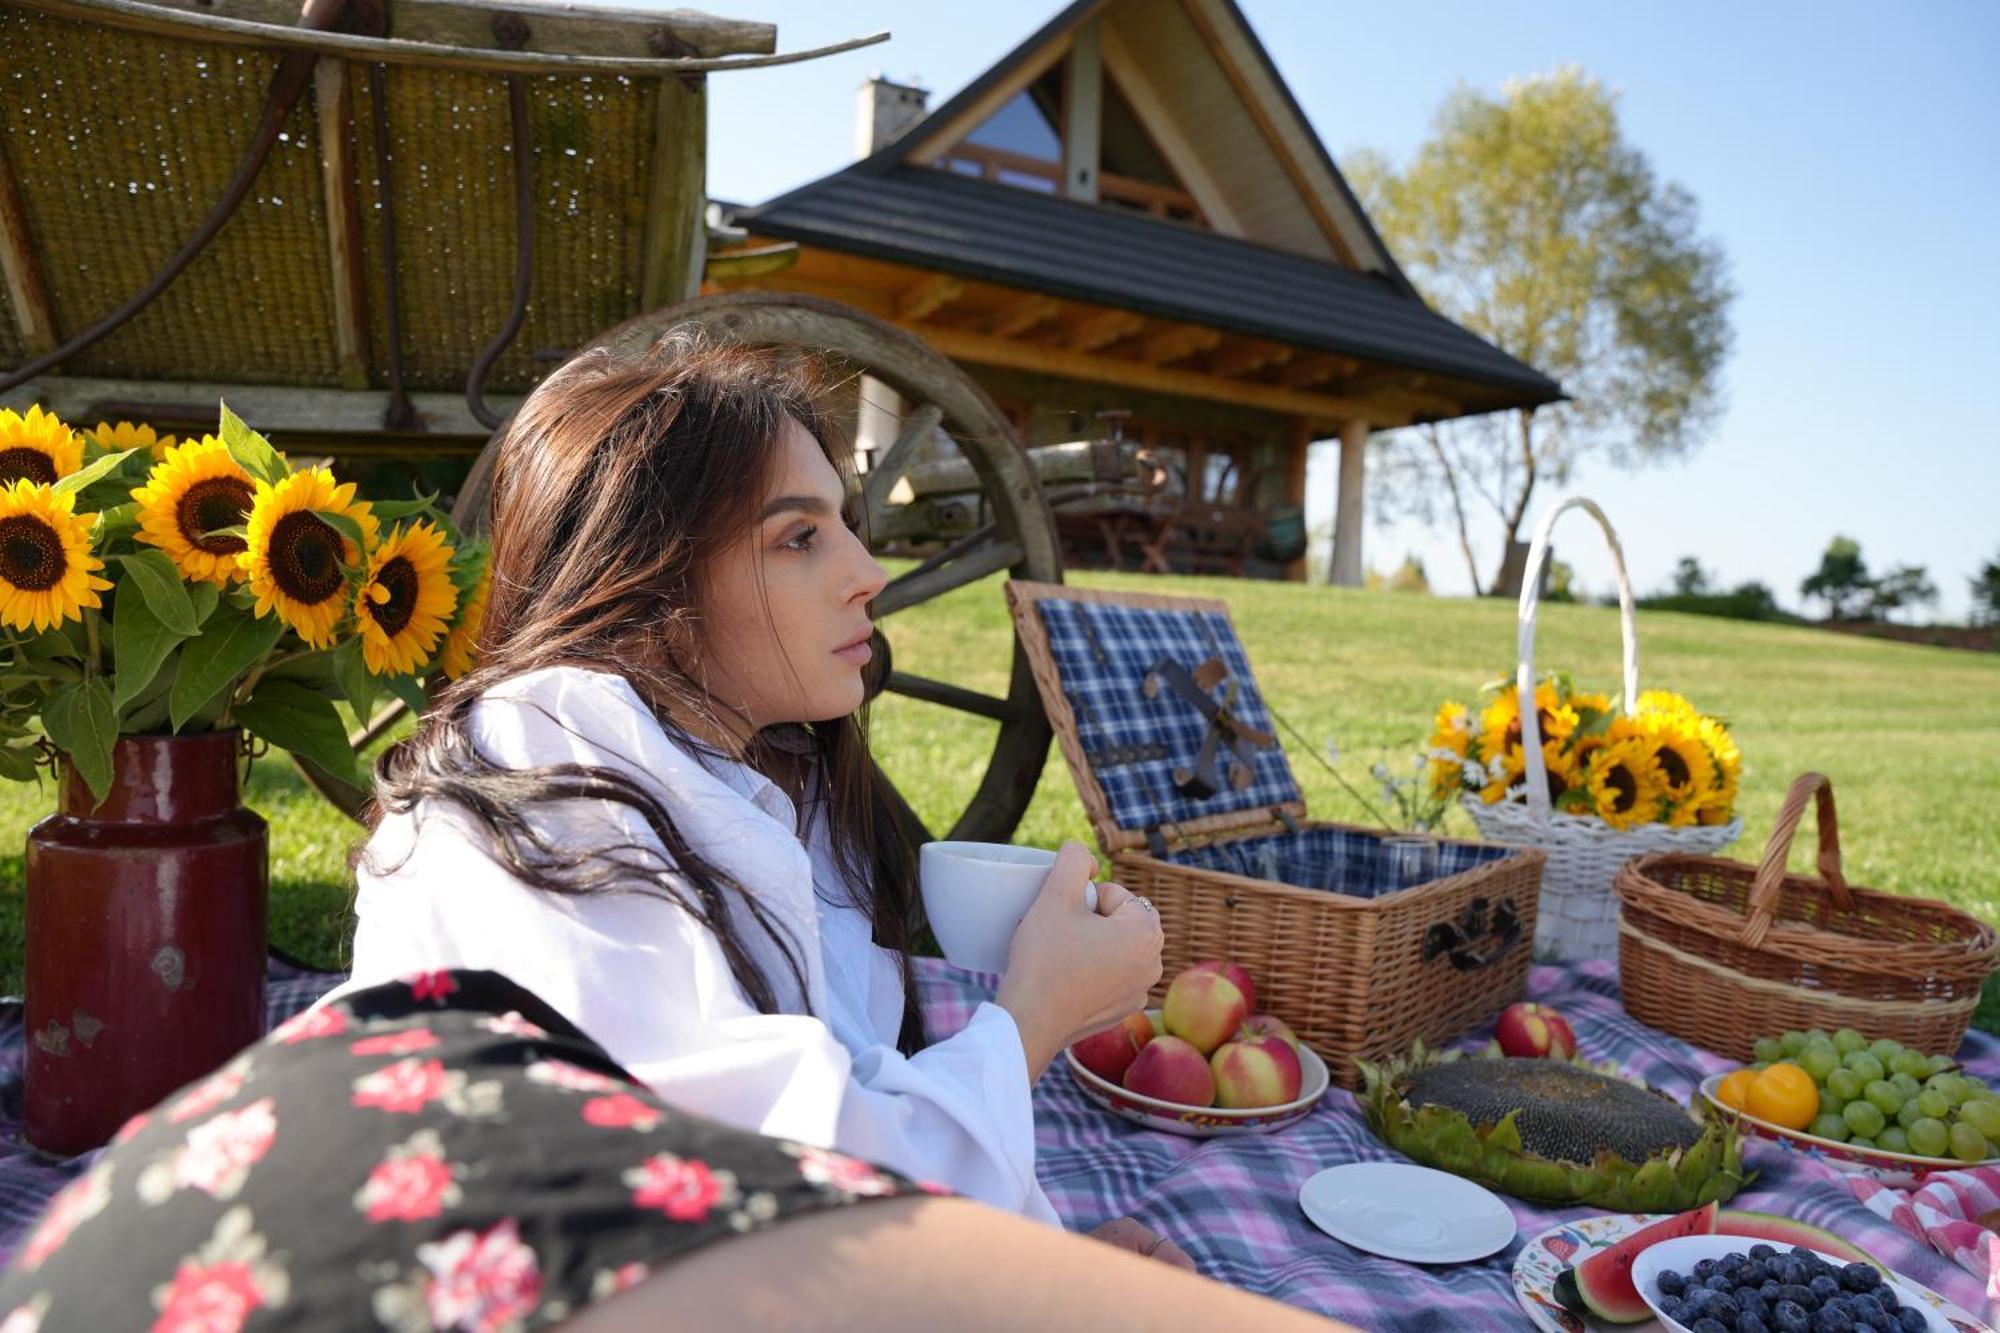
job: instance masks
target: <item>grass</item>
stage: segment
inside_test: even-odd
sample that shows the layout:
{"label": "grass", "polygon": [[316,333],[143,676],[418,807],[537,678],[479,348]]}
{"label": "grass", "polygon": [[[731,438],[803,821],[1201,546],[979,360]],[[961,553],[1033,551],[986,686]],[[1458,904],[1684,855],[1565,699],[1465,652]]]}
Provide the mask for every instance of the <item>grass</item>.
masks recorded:
{"label": "grass", "polygon": [[[1747,760],[1742,809],[1748,834],[1730,854],[1754,861],[1791,775],[1814,768],[1834,778],[1849,881],[1893,892],[1945,899],[1990,921],[2000,917],[2000,657],[1779,626],[1648,611],[1640,620],[1641,683],[1678,689],[1731,724]],[[1377,757],[1400,761],[1420,744],[1439,700],[1471,698],[1481,683],[1512,670],[1514,608],[1509,604],[1231,580],[1080,574],[1072,581],[1088,586],[1227,599],[1268,702],[1316,747],[1337,739],[1349,779],[1367,788],[1366,769]],[[347,858],[359,831],[326,806],[282,763],[267,760],[254,771],[248,799],[272,825],[272,941],[319,966],[343,966],[352,932]],[[982,777],[996,724],[891,696],[874,713],[874,748],[898,786],[933,830],[947,829]],[[997,694],[1005,692],[1011,634],[996,577],[885,622],[898,668]],[[1585,684],[1617,689],[1620,638],[1614,609],[1546,604],[1540,611],[1536,661],[1570,669]],[[1094,841],[1059,754],[1053,746],[1035,798],[1015,837],[1022,842]],[[0,992],[18,993],[21,983],[21,859],[0,857]],[[1308,806],[1316,816],[1367,822],[1366,813],[1284,733]],[[0,846],[13,847],[50,805],[45,788],[0,788]],[[2000,1032],[2000,988],[1990,988],[1980,1026]],[[1811,867],[1810,832],[1794,847],[1793,866]]]}

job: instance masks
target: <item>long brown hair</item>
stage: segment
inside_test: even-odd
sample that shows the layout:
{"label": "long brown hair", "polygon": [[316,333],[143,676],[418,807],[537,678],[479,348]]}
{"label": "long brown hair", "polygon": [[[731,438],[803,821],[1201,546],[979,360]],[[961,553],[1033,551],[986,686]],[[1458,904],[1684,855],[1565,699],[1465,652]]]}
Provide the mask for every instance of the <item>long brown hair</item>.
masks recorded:
{"label": "long brown hair", "polygon": [[[806,994],[800,947],[772,918],[757,892],[694,852],[669,811],[645,784],[613,768],[567,764],[516,771],[489,761],[471,740],[470,713],[484,691],[523,673],[565,664],[615,672],[627,679],[673,741],[701,758],[718,754],[675,719],[715,721],[719,706],[679,664],[700,651],[704,571],[718,554],[750,530],[777,470],[780,433],[788,417],[807,429],[844,477],[846,469],[824,413],[818,370],[812,360],[710,341],[694,330],[677,330],[640,355],[588,350],[557,370],[523,404],[499,445],[492,490],[493,582],[476,668],[439,694],[415,733],[386,753],[376,769],[376,799],[382,811],[409,812],[425,801],[449,802],[473,816],[488,836],[489,853],[516,878],[549,893],[655,892],[677,903],[716,937],[745,996],[763,1013],[780,1011],[779,992],[746,948],[729,908],[738,904],[788,963],[798,995]],[[823,818],[840,871],[873,923],[874,940],[901,957],[907,1003],[898,1046],[909,1054],[923,1044],[907,953],[920,927],[913,849],[890,815],[885,781],[867,754],[864,715],[843,718],[752,737],[744,759],[770,773],[803,748],[816,804],[800,824]],[[611,800],[638,813],[659,845],[569,846],[548,838],[529,817],[537,805],[573,799]]]}

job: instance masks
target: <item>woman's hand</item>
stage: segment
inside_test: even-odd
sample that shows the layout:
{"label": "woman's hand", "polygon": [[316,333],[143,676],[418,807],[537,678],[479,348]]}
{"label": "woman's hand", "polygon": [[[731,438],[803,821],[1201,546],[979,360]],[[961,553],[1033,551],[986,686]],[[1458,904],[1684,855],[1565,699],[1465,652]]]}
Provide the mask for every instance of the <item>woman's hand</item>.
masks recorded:
{"label": "woman's hand", "polygon": [[1087,1233],[1092,1238],[1191,1272],[1198,1271],[1196,1264],[1182,1248],[1164,1236],[1154,1232],[1134,1218],[1122,1217],[1105,1223]]}
{"label": "woman's hand", "polygon": [[996,1002],[1012,1014],[1022,1037],[1031,1083],[1062,1048],[1143,1008],[1149,991],[1162,975],[1161,952],[1163,937],[1156,912],[1116,883],[1099,884],[1096,913],[1087,907],[1086,888],[1097,862],[1080,843],[1068,842],[1061,848],[1039,895],[1017,928]]}

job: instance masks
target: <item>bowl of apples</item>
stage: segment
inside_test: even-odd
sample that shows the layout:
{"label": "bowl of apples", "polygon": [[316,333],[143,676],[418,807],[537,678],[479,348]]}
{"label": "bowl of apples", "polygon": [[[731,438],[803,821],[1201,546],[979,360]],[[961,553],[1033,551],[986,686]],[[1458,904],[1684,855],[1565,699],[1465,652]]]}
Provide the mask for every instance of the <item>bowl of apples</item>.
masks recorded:
{"label": "bowl of apples", "polygon": [[1086,1096],[1107,1110],[1148,1128],[1195,1137],[1272,1133],[1304,1118],[1325,1094],[1331,1081],[1325,1062],[1276,1017],[1254,1012],[1255,988],[1246,970],[1231,962],[1200,962],[1179,974],[1170,985],[1163,1007],[1129,1015],[1115,1026],[1074,1043],[1065,1054],[1071,1075]]}

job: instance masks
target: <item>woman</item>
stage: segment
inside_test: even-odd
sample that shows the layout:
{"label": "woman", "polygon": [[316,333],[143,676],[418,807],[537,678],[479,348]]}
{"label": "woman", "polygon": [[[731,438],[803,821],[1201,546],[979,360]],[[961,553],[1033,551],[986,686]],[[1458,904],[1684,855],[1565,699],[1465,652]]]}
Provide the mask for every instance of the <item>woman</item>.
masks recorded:
{"label": "woman", "polygon": [[[634,360],[589,351],[555,373],[525,402],[500,445],[493,486],[493,583],[478,667],[448,690],[377,774],[381,819],[360,861],[352,990],[435,968],[491,969],[540,996],[667,1102],[741,1128],[851,1154],[1044,1222],[1057,1219],[1035,1179],[1030,1086],[1065,1044],[1137,1010],[1160,973],[1161,931],[1148,903],[1105,884],[1095,914],[1084,905],[1091,858],[1067,846],[1016,936],[1000,990],[959,1033],[926,1048],[911,989],[908,951],[918,924],[912,849],[896,836],[859,722],[873,600],[885,576],[849,524],[837,452],[805,364],[677,333]],[[1124,1225],[1112,1237],[1145,1248],[1160,1244]]]}

